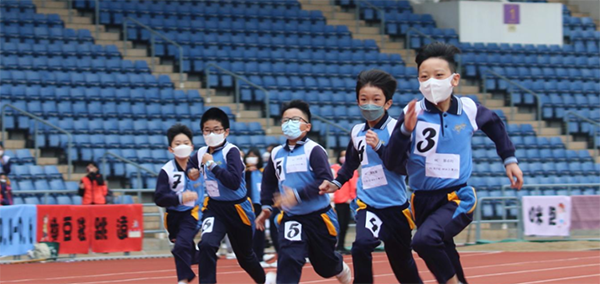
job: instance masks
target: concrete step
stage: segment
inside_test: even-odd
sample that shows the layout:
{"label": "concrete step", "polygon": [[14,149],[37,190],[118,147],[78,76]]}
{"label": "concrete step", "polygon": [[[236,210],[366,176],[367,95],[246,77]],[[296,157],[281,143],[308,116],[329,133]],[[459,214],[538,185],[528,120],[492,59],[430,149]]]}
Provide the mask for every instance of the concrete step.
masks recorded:
{"label": "concrete step", "polygon": [[[64,25],[66,26],[64,27],[78,30],[81,29],[85,29],[89,30],[92,34],[94,36],[96,26],[91,22],[91,18],[90,20],[90,23],[84,23],[86,24],[80,23],[68,23]],[[98,27],[100,32],[105,32],[105,26],[103,25],[99,25]],[[85,18],[88,19],[90,18]]]}
{"label": "concrete step", "polygon": [[492,109],[496,109],[500,107],[504,107],[504,101],[502,100],[493,100],[487,99],[486,102],[485,106]]}
{"label": "concrete step", "polygon": [[403,56],[401,57],[407,61],[414,62],[414,59],[416,55],[414,50],[410,49],[403,49],[398,52]]}
{"label": "concrete step", "polygon": [[[148,55],[148,53],[146,49],[127,49],[126,52],[126,56],[129,57],[139,58],[142,57],[147,57]],[[125,55],[125,51],[121,48],[123,47],[118,47],[120,51],[123,55]]]}
{"label": "concrete step", "polygon": [[176,89],[191,90],[197,90],[201,89],[201,82],[197,81],[187,81],[183,82],[183,86],[180,84],[178,79],[173,81],[174,85]]}
{"label": "concrete step", "polygon": [[9,149],[21,149],[25,148],[25,141],[23,140],[6,140],[4,146],[4,148]]}
{"label": "concrete step", "polygon": [[460,93],[467,94],[475,94],[480,93],[480,89],[479,86],[472,86],[466,85],[462,84],[464,85],[459,85],[459,87],[457,87],[457,89]]}
{"label": "concrete step", "polygon": [[[152,74],[158,77],[160,75],[166,75],[170,77],[172,81],[179,81],[180,77],[180,75],[179,73],[165,72],[152,72]],[[186,83],[188,74],[186,73],[182,73],[184,83],[185,81]]]}
{"label": "concrete step", "polygon": [[145,216],[143,217],[144,223],[149,222],[160,222],[161,220],[160,216]]}
{"label": "concrete step", "polygon": [[[162,73],[174,73],[173,70],[173,66],[171,65],[155,65],[153,70],[151,71]],[[150,67],[151,69],[151,66]]]}
{"label": "concrete step", "polygon": [[240,111],[237,117],[238,118],[256,118],[254,119],[263,117],[262,116],[262,111],[248,110],[242,110],[244,111]]}
{"label": "concrete step", "polygon": [[[96,40],[95,43],[99,45],[114,45],[118,47],[119,49],[122,48],[123,48],[123,41],[117,40]],[[133,48],[133,43],[129,41],[127,41],[126,44],[128,49]],[[93,30],[92,33],[93,35]]]}
{"label": "concrete step", "polygon": [[354,13],[340,12],[334,12],[330,14],[328,14],[332,17],[329,19],[338,20],[356,20],[355,15]]}
{"label": "concrete step", "polygon": [[314,10],[319,10],[324,12],[328,12],[330,13],[336,10],[337,10],[335,6],[318,4],[302,4],[302,9],[305,10],[311,11]]}
{"label": "concrete step", "polygon": [[160,211],[158,207],[156,206],[143,206],[143,213],[159,213]]}
{"label": "concrete step", "polygon": [[[539,131],[534,123],[534,130],[535,128],[538,135],[540,135],[547,136],[545,135],[552,136],[556,136],[561,134],[561,129],[559,128],[552,128],[544,127]],[[584,147],[583,149],[587,148],[588,147]]]}
{"label": "concrete step", "polygon": [[573,150],[583,150],[587,149],[588,145],[588,143],[584,141],[570,141],[568,145],[568,149]]}
{"label": "concrete step", "polygon": [[[328,18],[327,20],[327,24],[330,25],[344,25],[349,27],[354,26],[355,28],[356,24],[356,20],[352,19],[333,19]],[[364,21],[362,21],[361,20],[360,25],[363,26],[365,25]],[[327,18],[327,15],[324,16]]]}
{"label": "concrete step", "polygon": [[[352,37],[354,39],[358,39],[363,40],[370,39],[375,40],[378,46],[381,46],[382,41],[382,37],[380,35],[364,34],[353,34]],[[383,39],[387,39],[385,35],[383,38]]]}
{"label": "concrete step", "polygon": [[64,22],[67,22],[68,17],[69,13],[67,9],[61,8],[37,8],[36,13],[43,14],[58,14]]}
{"label": "concrete step", "polygon": [[359,26],[357,30],[357,28],[355,25],[351,25],[347,27],[350,29],[348,30],[354,34],[365,34],[376,35],[380,35],[380,27],[373,27]]}
{"label": "concrete step", "polygon": [[120,35],[119,33],[103,32],[98,35],[100,36],[95,39],[98,40],[110,40],[117,41],[120,39]]}
{"label": "concrete step", "polygon": [[59,172],[63,174],[67,174],[68,172],[68,165],[56,165],[58,169]]}
{"label": "concrete step", "polygon": [[50,1],[40,0],[34,0],[33,2],[38,10],[38,14],[40,8],[57,8],[66,9],[67,7],[67,2]]}
{"label": "concrete step", "polygon": [[[398,53],[399,55],[400,49],[401,51],[404,46],[405,45],[401,42],[396,42],[386,41],[385,44],[385,49],[382,49],[381,52],[384,53]],[[383,50],[391,51],[389,52],[387,52]]]}
{"label": "concrete step", "polygon": [[54,157],[40,157],[37,162],[38,165],[57,165],[58,163],[58,158]]}
{"label": "concrete step", "polygon": [[[204,97],[207,105],[209,104],[213,105],[224,104],[232,104],[234,100],[235,99],[231,96],[216,96],[212,95],[209,97]],[[201,90],[201,93],[204,93],[205,89]]]}
{"label": "concrete step", "polygon": [[63,179],[66,181],[79,181],[85,176],[88,174],[86,173],[73,173],[70,180],[68,178],[68,174],[64,173],[63,175]]}
{"label": "concrete step", "polygon": [[[92,19],[88,17],[84,17],[74,16],[76,14],[72,14],[71,20],[69,22],[69,19],[68,14],[66,18],[62,18],[65,23],[80,25],[92,25],[93,23]],[[72,12],[75,13],[75,11]],[[95,30],[95,25],[94,28]]]}

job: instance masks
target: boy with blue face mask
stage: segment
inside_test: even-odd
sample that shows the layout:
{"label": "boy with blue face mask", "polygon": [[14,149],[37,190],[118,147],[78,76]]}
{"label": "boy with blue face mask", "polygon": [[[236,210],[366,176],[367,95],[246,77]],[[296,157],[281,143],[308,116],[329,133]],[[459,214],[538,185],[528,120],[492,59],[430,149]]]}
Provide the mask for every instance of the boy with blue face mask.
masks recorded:
{"label": "boy with blue face mask", "polygon": [[256,219],[257,229],[264,230],[264,222],[271,215],[272,207],[279,205],[273,202],[274,195],[283,210],[277,221],[279,236],[279,252],[276,277],[277,283],[299,283],[303,266],[307,254],[316,273],[325,278],[336,276],[341,283],[350,283],[351,279],[350,269],[343,261],[342,256],[335,251],[339,228],[336,215],[330,204],[329,195],[319,195],[319,185],[325,180],[331,180],[332,176],[327,154],[324,148],[306,136],[311,127],[310,121],[311,116],[308,104],[302,101],[294,100],[284,107],[282,113],[282,127],[283,133],[287,138],[286,144],[275,147],[264,171],[261,186],[261,196],[262,212]]}
{"label": "boy with blue face mask", "polygon": [[373,283],[372,252],[383,240],[388,259],[397,280],[401,283],[422,283],[411,250],[411,232],[414,226],[407,198],[405,180],[406,171],[401,167],[391,170],[385,167],[377,152],[388,141],[397,121],[388,115],[387,110],[392,106],[392,98],[397,86],[396,80],[388,73],[378,70],[368,70],[360,73],[357,80],[356,90],[358,107],[366,121],[353,127],[351,133],[351,140],[347,146],[345,162],[333,181],[324,181],[320,187],[322,194],[334,192],[351,179],[355,170],[361,166],[357,188],[356,237],[352,247],[352,256],[354,267],[354,283]]}
{"label": "boy with blue face mask", "polygon": [[216,253],[223,238],[228,235],[233,250],[240,265],[256,283],[265,283],[265,272],[253,250],[254,214],[251,202],[247,195],[246,183],[244,177],[245,166],[242,160],[239,148],[225,139],[229,134],[229,119],[226,113],[218,108],[210,108],[203,114],[200,124],[207,145],[199,149],[197,153],[190,158],[188,176],[193,180],[200,179],[204,185],[208,196],[204,199],[203,206],[202,236],[199,246],[199,283],[216,283]]}
{"label": "boy with blue face mask", "polygon": [[514,146],[510,140],[502,121],[494,112],[466,97],[460,98],[452,95],[453,88],[459,84],[460,76],[456,71],[454,56],[461,51],[454,46],[445,43],[435,42],[424,47],[416,58],[421,92],[425,99],[409,103],[401,115],[388,143],[379,152],[385,166],[390,169],[406,168],[409,178],[409,185],[414,192],[411,198],[412,213],[418,229],[412,241],[413,248],[425,262],[439,283],[467,283],[453,239],[458,234],[471,222],[477,199],[474,188],[466,185],[472,170],[471,138],[476,130],[480,129],[495,143],[498,154],[502,159],[512,187],[520,189],[523,183],[523,175],[517,164]]}
{"label": "boy with blue face mask", "polygon": [[201,184],[192,182],[187,177],[185,173],[190,155],[193,150],[192,140],[193,136],[191,131],[187,126],[180,124],[174,124],[167,132],[170,153],[174,154],[175,158],[164,165],[161,170],[158,177],[154,197],[157,206],[166,207],[165,220],[165,225],[169,235],[169,239],[174,245],[172,252],[175,260],[177,276],[179,283],[187,283],[196,277],[191,268],[191,264],[197,263],[197,252],[193,239],[199,230],[199,222],[201,218],[199,210],[198,197],[204,194]]}

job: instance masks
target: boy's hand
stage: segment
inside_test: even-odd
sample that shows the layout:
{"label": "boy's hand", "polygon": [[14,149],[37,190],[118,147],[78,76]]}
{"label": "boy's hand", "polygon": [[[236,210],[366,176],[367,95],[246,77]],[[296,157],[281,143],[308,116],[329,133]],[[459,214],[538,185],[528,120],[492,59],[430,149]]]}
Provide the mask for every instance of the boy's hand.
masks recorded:
{"label": "boy's hand", "polygon": [[379,143],[379,139],[377,134],[371,130],[368,130],[365,137],[365,142],[369,145],[374,149],[376,148],[378,143]]}
{"label": "boy's hand", "polygon": [[195,168],[193,168],[188,171],[188,178],[189,178],[194,181],[195,181],[200,177],[200,173],[199,169]]}
{"label": "boy's hand", "polygon": [[213,156],[211,154],[205,153],[202,158],[202,164],[204,164],[209,161],[212,160],[213,160]]}
{"label": "boy's hand", "polygon": [[274,206],[279,208],[284,207],[290,208],[295,206],[298,202],[298,201],[294,192],[290,187],[284,186],[284,193],[282,194],[274,194]]}
{"label": "boy's hand", "polygon": [[265,229],[265,224],[266,220],[270,217],[271,213],[271,211],[267,209],[263,209],[259,215],[255,220],[256,229],[262,231],[266,230]]}
{"label": "boy's hand", "polygon": [[[511,188],[515,188],[519,190],[522,188],[523,184],[523,174],[520,168],[517,163],[513,163],[506,166],[506,173],[509,179],[511,184]],[[516,182],[515,180],[516,177]]]}
{"label": "boy's hand", "polygon": [[321,195],[331,193],[333,193],[339,189],[335,184],[329,181],[325,180],[324,180],[322,184],[319,187],[319,194]]}
{"label": "boy's hand", "polygon": [[190,191],[184,191],[182,194],[182,203],[186,203],[190,201],[194,201],[198,199],[198,195],[196,192]]}
{"label": "boy's hand", "polygon": [[408,104],[408,108],[406,113],[404,117],[404,125],[405,129],[409,132],[413,131],[416,125],[417,121],[417,114],[415,110],[415,106],[417,102],[417,100],[413,100]]}

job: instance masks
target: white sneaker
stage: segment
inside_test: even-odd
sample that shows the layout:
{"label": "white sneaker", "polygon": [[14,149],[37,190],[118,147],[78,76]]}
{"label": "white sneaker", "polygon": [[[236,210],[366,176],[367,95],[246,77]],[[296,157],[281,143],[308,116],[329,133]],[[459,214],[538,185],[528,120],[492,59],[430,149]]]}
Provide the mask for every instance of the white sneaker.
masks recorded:
{"label": "white sneaker", "polygon": [[305,263],[311,263],[309,258],[307,256],[305,259]]}
{"label": "white sneaker", "polygon": [[183,281],[180,281],[176,284],[188,284],[189,282],[185,280],[181,280]]}
{"label": "white sneaker", "polygon": [[263,261],[267,262],[275,257],[275,254],[265,254],[263,257]]}
{"label": "white sneaker", "polygon": [[270,264],[271,269],[272,268],[277,268],[277,263],[279,262],[276,261]]}
{"label": "white sneaker", "polygon": [[350,284],[352,279],[351,275],[351,271],[348,266],[344,261],[343,264],[343,269],[336,277],[340,283],[345,284]]}
{"label": "white sneaker", "polygon": [[265,261],[261,261],[260,264],[262,268],[267,268],[271,267],[271,265]]}
{"label": "white sneaker", "polygon": [[268,272],[266,275],[266,277],[265,284],[276,284],[276,272]]}
{"label": "white sneaker", "polygon": [[226,255],[226,259],[236,259],[236,257],[235,253],[231,252],[233,253],[227,253]]}

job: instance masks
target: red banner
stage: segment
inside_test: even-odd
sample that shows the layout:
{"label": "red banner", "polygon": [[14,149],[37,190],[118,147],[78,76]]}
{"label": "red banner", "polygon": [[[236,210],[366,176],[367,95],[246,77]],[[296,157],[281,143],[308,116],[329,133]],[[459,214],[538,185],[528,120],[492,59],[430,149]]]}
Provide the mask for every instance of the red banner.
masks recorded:
{"label": "red banner", "polygon": [[37,217],[37,242],[56,242],[60,243],[59,253],[64,254],[88,254],[90,245],[90,225],[91,227],[89,206],[52,205],[37,205],[38,212]]}
{"label": "red banner", "polygon": [[143,228],[143,213],[141,204],[133,204],[131,205],[38,205],[37,223],[38,227],[37,234],[37,241],[47,241],[60,243],[60,254],[85,254],[89,252],[90,246],[93,252],[114,252],[137,251],[142,250]]}
{"label": "red banner", "polygon": [[107,252],[142,251],[143,227],[143,212],[141,204],[133,204],[131,205],[94,205],[91,218],[91,224],[93,224],[92,241],[91,245],[92,251],[100,253]]}

